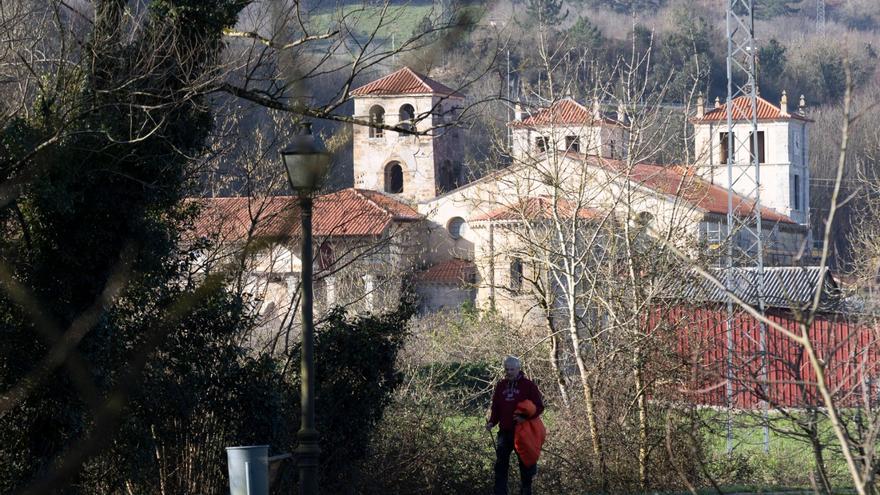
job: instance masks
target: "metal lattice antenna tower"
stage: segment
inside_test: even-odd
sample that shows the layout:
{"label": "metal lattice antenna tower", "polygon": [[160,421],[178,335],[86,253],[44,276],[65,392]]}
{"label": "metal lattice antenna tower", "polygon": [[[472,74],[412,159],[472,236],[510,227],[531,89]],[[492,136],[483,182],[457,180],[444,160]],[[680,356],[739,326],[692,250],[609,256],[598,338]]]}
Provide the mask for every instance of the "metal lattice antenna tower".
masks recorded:
{"label": "metal lattice antenna tower", "polygon": [[[761,184],[757,119],[758,96],[756,48],[754,33],[754,0],[728,0],[726,23],[728,50],[726,63],[728,91],[726,105],[727,129],[727,177],[728,181],[727,246],[725,277],[726,288],[731,292],[736,288],[748,284],[750,291],[756,295],[758,311],[764,314],[764,278],[761,206]],[[733,428],[731,410],[738,390],[734,390],[734,333],[735,310],[732,299],[728,297],[726,326],[727,350],[727,375],[726,396],[728,409],[727,430],[727,447],[730,452],[733,447]],[[759,329],[758,346],[761,357],[761,376],[765,386],[767,373],[766,352],[766,328],[762,323]],[[765,403],[764,450],[769,450],[769,429],[766,421],[768,412]],[[737,274],[752,273],[755,277],[739,277]],[[751,201],[739,201],[737,196],[744,196]],[[748,335],[737,335],[741,339],[746,339]]]}
{"label": "metal lattice antenna tower", "polygon": [[826,13],[826,8],[825,0],[817,0],[817,7],[816,24],[817,32],[824,35],[825,31]]}

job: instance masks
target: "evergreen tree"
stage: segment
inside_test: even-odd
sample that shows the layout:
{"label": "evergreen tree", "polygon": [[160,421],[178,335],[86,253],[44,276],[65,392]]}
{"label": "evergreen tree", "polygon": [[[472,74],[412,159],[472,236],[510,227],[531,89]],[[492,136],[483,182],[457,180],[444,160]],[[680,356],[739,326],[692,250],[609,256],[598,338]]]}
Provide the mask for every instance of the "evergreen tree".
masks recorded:
{"label": "evergreen tree", "polygon": [[579,49],[594,52],[602,47],[605,43],[605,39],[598,27],[590,21],[587,17],[579,16],[576,22],[568,31],[568,39],[570,43]]}
{"label": "evergreen tree", "polygon": [[531,22],[541,26],[556,29],[561,22],[566,19],[569,13],[567,9],[563,12],[563,0],[527,0],[527,10],[528,18]]}

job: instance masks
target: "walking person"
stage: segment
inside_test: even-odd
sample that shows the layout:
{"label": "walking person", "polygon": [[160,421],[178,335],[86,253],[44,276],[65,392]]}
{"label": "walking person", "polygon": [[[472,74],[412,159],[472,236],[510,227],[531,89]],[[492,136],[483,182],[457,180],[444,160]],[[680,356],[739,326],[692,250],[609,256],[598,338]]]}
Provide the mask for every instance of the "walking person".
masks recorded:
{"label": "walking person", "polygon": [[[500,428],[497,434],[494,495],[508,495],[508,477],[510,456],[514,449],[515,426],[524,421],[538,417],[544,409],[541,393],[535,384],[524,376],[520,359],[509,355],[503,362],[505,376],[495,387],[486,428],[490,432],[496,425]],[[537,464],[525,466],[521,457],[517,454],[521,483],[521,495],[531,495],[533,478],[537,471]],[[535,411],[531,418],[516,413],[518,404],[529,399],[535,405]]]}

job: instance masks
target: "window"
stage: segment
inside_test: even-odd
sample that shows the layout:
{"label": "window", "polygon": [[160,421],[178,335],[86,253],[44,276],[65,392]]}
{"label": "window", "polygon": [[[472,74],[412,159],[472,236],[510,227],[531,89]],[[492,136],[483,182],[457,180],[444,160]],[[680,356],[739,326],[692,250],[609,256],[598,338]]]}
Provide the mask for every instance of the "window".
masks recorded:
{"label": "window", "polygon": [[609,145],[609,157],[615,160],[616,156],[615,141],[611,138]]}
{"label": "window", "polygon": [[566,136],[566,150],[579,153],[580,151],[579,138],[576,136]]}
{"label": "window", "polygon": [[734,149],[730,150],[729,149],[728,133],[723,131],[720,135],[720,148],[721,152],[720,163],[727,163],[729,157],[731,161],[735,161],[735,149],[736,147],[735,134],[731,134],[731,138],[733,139],[732,148]]}
{"label": "window", "polygon": [[319,270],[325,270],[332,266],[334,262],[334,256],[333,249],[331,245],[325,241],[321,243],[319,250],[318,257],[318,261],[317,266]]}
{"label": "window", "polygon": [[385,192],[396,194],[404,192],[403,173],[402,168],[399,162],[394,161],[387,164],[385,169],[384,186]]}
{"label": "window", "polygon": [[[405,104],[400,107],[399,114],[399,122],[398,126],[404,129],[410,130],[414,130],[414,123],[415,115],[413,106],[409,104]],[[398,133],[402,136],[406,136],[406,133]]]}
{"label": "window", "polygon": [[[757,142],[758,146],[757,153],[758,163],[765,163],[765,146],[764,131],[757,131]],[[752,134],[750,134],[750,152],[752,157],[756,156],[755,145],[755,141]]]}
{"label": "window", "polygon": [[645,211],[641,211],[636,214],[635,219],[636,225],[643,228],[649,226],[655,217],[649,212]]}
{"label": "window", "polygon": [[459,163],[454,163],[448,159],[440,162],[439,169],[437,175],[437,183],[438,193],[442,193],[450,191],[458,187],[461,180],[461,167]]}
{"label": "window", "polygon": [[547,138],[542,136],[538,136],[535,142],[537,151],[540,153],[543,153],[547,151]]}
{"label": "window", "polygon": [[510,290],[514,292],[519,292],[522,290],[523,274],[523,264],[521,259],[517,258],[513,258],[510,264]]}
{"label": "window", "polygon": [[793,208],[795,210],[800,210],[800,178],[798,174],[794,174],[793,177],[792,198]]}
{"label": "window", "polygon": [[704,222],[705,234],[705,239],[710,248],[717,248],[725,241],[726,233],[725,225],[720,222],[710,222]]}
{"label": "window", "polygon": [[447,225],[447,229],[453,239],[460,239],[465,231],[466,225],[465,220],[461,217],[454,217],[450,219]]}
{"label": "window", "polygon": [[384,125],[384,117],[385,113],[384,108],[379,105],[374,105],[370,110],[369,121],[371,125],[369,132],[369,138],[381,138],[384,134],[384,130],[373,125]]}

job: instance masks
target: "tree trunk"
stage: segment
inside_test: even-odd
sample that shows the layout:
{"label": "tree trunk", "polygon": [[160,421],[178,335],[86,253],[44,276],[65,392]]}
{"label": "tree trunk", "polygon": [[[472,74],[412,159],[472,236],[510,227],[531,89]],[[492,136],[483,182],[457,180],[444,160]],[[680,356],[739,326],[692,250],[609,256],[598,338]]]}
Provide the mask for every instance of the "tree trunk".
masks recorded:
{"label": "tree trunk", "polygon": [[551,351],[551,361],[554,373],[557,380],[557,385],[559,389],[562,401],[565,407],[569,407],[570,402],[568,397],[567,388],[563,371],[560,365],[561,357],[561,345],[560,340],[553,330],[551,329]]}
{"label": "tree trunk", "polygon": [[816,413],[815,411],[810,411],[810,426],[808,429],[808,433],[813,453],[822,493],[826,495],[832,493],[832,489],[825,465],[822,442],[819,437]]}
{"label": "tree trunk", "polygon": [[647,421],[648,416],[646,396],[644,387],[643,370],[643,365],[641,361],[641,346],[636,346],[633,358],[634,384],[637,396],[638,421],[639,437],[638,453],[639,475],[639,485],[642,491],[647,490],[647,468],[648,446],[647,432],[648,428]]}
{"label": "tree trunk", "polygon": [[561,365],[562,355],[561,343],[556,331],[555,319],[550,312],[549,308],[545,306],[548,334],[551,345],[549,355],[551,365],[557,384],[563,404],[567,409],[570,405],[565,378]]}
{"label": "tree trunk", "polygon": [[607,471],[595,408],[594,396],[590,376],[582,356],[580,348],[580,340],[576,318],[576,308],[574,298],[569,294],[568,298],[569,309],[568,326],[574,354],[583,390],[593,453],[597,460],[600,470],[601,484],[603,492],[607,492]]}

